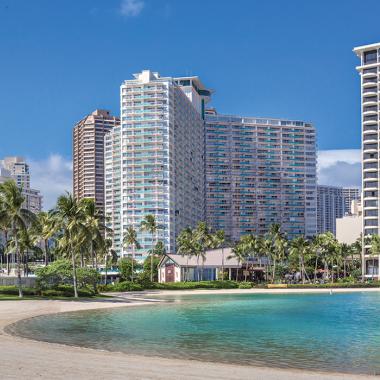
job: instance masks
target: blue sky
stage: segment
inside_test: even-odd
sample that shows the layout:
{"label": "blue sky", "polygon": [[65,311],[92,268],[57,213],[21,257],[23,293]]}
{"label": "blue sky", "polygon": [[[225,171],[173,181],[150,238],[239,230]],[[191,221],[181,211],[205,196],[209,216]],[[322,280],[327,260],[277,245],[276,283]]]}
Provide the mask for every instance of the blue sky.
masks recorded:
{"label": "blue sky", "polygon": [[[119,84],[144,68],[158,71],[163,75],[199,75],[205,84],[215,90],[213,105],[221,113],[290,118],[311,121],[318,130],[318,146],[320,150],[360,149],[360,104],[359,77],[355,70],[358,61],[352,50],[355,46],[380,41],[379,20],[380,2],[375,0],[352,1],[348,0],[301,0],[252,1],[194,0],[190,1],[172,0],[0,0],[0,102],[1,108],[0,131],[0,156],[17,154],[27,156],[36,166],[51,165],[59,171],[62,164],[68,175],[71,156],[71,130],[74,123],[96,108],[107,108],[117,115],[119,111]],[[363,17],[358,17],[360,8],[372,9]],[[339,153],[344,158],[352,150]]]}

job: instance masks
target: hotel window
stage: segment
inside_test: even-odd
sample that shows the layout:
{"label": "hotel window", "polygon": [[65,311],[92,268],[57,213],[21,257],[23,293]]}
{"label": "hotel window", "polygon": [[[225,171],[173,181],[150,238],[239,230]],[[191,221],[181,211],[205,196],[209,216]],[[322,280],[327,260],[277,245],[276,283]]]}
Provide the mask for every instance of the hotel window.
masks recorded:
{"label": "hotel window", "polygon": [[378,62],[377,61],[377,51],[375,50],[371,50],[373,51],[364,52],[364,64],[369,64]]}

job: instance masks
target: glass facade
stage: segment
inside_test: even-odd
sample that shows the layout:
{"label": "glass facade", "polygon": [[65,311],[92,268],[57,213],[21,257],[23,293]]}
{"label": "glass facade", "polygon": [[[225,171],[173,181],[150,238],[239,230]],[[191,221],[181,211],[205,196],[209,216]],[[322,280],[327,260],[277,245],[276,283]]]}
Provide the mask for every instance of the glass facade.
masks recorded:
{"label": "glass facade", "polygon": [[216,229],[224,229],[231,240],[238,240],[242,234],[265,234],[272,223],[280,223],[290,238],[303,234],[310,236],[316,235],[316,135],[314,127],[310,124],[300,121],[248,118],[236,116],[229,116],[209,113],[206,117],[206,131],[205,135],[206,147],[206,220]]}

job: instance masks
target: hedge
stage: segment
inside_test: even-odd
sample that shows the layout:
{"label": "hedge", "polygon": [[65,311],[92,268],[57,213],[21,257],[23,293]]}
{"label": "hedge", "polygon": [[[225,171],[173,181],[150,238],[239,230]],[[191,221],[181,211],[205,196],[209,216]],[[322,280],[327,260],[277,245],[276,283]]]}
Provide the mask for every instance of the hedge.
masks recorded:
{"label": "hedge", "polygon": [[[19,294],[19,290],[17,286],[12,285],[10,286],[0,286],[0,294],[13,295],[17,295]],[[36,295],[38,292],[38,290],[33,288],[26,287],[22,287],[23,294],[26,295]]]}

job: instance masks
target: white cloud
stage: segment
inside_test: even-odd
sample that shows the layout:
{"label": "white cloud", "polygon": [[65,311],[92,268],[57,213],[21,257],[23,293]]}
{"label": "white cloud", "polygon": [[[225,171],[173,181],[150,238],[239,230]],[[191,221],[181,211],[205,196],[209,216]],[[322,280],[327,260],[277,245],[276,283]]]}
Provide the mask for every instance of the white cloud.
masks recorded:
{"label": "white cloud", "polygon": [[322,185],[326,185],[350,187],[356,187],[361,188],[361,149],[342,149],[340,150],[323,150],[318,152],[318,183]]}
{"label": "white cloud", "polygon": [[144,1],[140,0],[122,0],[120,6],[120,12],[123,16],[130,17],[135,17],[139,15],[145,6]]}
{"label": "white cloud", "polygon": [[58,154],[51,154],[47,159],[37,160],[28,158],[27,161],[30,165],[31,175],[31,187],[40,190],[43,197],[43,206],[45,210],[53,208],[58,197],[67,191],[72,192],[72,164],[71,160],[68,160]]}

